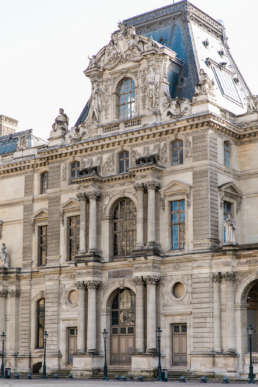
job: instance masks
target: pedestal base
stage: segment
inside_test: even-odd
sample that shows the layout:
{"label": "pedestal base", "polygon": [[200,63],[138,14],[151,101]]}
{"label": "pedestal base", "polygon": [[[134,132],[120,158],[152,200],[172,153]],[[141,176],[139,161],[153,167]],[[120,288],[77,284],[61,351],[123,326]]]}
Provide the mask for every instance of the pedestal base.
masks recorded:
{"label": "pedestal base", "polygon": [[158,366],[158,357],[152,354],[145,354],[147,353],[143,354],[132,355],[131,360],[131,369],[132,375],[137,376],[155,377],[154,376]]}
{"label": "pedestal base", "polygon": [[239,357],[234,353],[212,353],[208,354],[192,354],[191,359],[191,370],[193,373],[212,374],[228,376],[232,377],[236,377],[239,372]]}
{"label": "pedestal base", "polygon": [[92,354],[75,354],[77,355],[73,355],[73,363],[72,374],[74,378],[86,377],[90,377],[98,375],[103,374],[104,362],[104,356],[100,355]]}

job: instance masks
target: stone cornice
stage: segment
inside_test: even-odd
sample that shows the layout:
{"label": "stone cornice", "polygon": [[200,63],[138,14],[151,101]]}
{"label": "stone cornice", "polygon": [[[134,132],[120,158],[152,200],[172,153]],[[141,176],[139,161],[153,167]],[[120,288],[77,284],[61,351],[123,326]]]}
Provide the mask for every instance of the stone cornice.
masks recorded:
{"label": "stone cornice", "polygon": [[[12,163],[0,166],[0,175],[2,176],[10,174],[25,173],[47,165],[53,162],[61,162],[72,156],[84,156],[93,153],[106,151],[116,149],[119,145],[130,146],[141,144],[145,141],[150,141],[159,140],[163,137],[182,132],[191,132],[199,130],[206,130],[211,129],[227,135],[233,138],[237,141],[245,138],[249,139],[257,136],[258,130],[251,132],[243,132],[243,129],[233,125],[224,119],[211,113],[183,118],[176,121],[170,121],[161,123],[157,123],[144,127],[125,132],[114,133],[109,135],[91,139],[75,144],[52,148],[41,151],[36,159],[34,159]],[[110,177],[105,177],[105,179],[110,179]]]}

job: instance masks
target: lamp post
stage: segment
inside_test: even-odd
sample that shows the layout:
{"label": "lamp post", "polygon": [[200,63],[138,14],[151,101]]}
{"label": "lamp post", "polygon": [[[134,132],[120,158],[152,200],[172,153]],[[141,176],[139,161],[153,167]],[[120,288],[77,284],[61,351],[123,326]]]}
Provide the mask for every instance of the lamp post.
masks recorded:
{"label": "lamp post", "polygon": [[46,376],[46,350],[47,340],[48,334],[46,330],[44,332],[43,346],[44,344],[44,353],[43,368],[42,378],[46,378],[47,374]]}
{"label": "lamp post", "polygon": [[2,340],[2,356],[1,373],[1,377],[4,378],[5,366],[5,345],[6,333],[3,331],[1,336]]}
{"label": "lamp post", "polygon": [[107,380],[108,378],[107,360],[106,357],[106,345],[108,333],[106,329],[104,329],[102,333],[103,333],[104,345],[104,380]]}
{"label": "lamp post", "polygon": [[248,333],[249,345],[250,359],[249,366],[248,383],[250,384],[254,384],[255,374],[253,372],[253,368],[252,351],[252,337],[254,333],[254,330],[252,325],[250,323],[248,326]]}
{"label": "lamp post", "polygon": [[162,376],[161,363],[161,355],[160,344],[162,329],[161,331],[160,327],[157,327],[156,331],[157,341],[158,357],[158,367],[157,378],[160,382],[162,380]]}

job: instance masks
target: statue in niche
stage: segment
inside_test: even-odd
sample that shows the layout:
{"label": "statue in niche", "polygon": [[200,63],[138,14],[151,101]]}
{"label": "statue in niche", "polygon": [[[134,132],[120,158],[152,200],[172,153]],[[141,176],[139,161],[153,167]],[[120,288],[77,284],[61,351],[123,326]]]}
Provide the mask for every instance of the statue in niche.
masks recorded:
{"label": "statue in niche", "polygon": [[7,250],[6,244],[4,243],[2,243],[1,254],[1,258],[2,264],[4,268],[8,268],[9,266],[9,256]]}
{"label": "statue in niche", "polygon": [[230,214],[228,214],[224,222],[225,238],[225,243],[228,244],[236,244],[236,226],[235,222]]}
{"label": "statue in niche", "polygon": [[92,119],[95,119],[98,123],[100,119],[101,105],[101,98],[102,92],[101,87],[100,87],[98,82],[95,82],[93,85],[92,98],[92,102],[91,109],[92,107],[91,115]]}
{"label": "statue in niche", "polygon": [[61,131],[65,133],[63,134],[66,134],[68,130],[69,121],[68,116],[64,113],[64,109],[62,108],[59,109],[59,113],[58,115],[55,119],[54,124],[53,122],[52,128],[54,132]]}
{"label": "statue in niche", "polygon": [[153,65],[149,65],[149,70],[147,74],[147,96],[149,101],[149,105],[152,109],[153,108],[157,107],[158,103],[159,83],[159,75],[158,73],[154,71]]}

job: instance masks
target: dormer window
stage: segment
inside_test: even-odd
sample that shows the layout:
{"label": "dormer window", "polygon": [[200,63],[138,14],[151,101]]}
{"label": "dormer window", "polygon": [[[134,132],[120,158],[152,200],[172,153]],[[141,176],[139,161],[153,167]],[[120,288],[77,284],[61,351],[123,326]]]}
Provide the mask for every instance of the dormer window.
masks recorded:
{"label": "dormer window", "polygon": [[135,114],[135,85],[133,80],[129,78],[123,78],[119,84],[118,89],[118,107],[119,119],[122,120],[128,120],[134,118]]}

